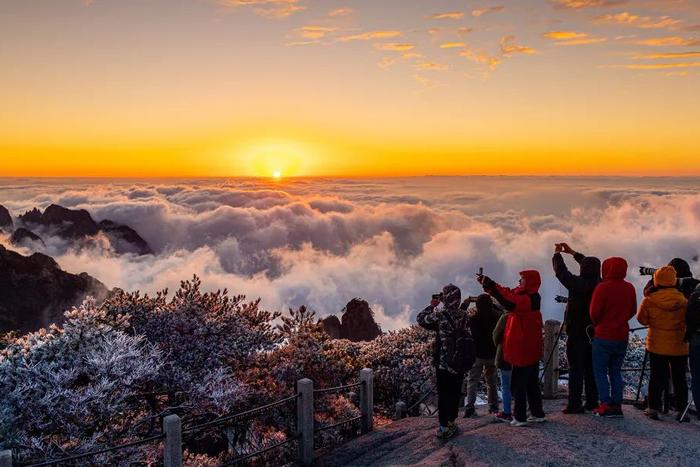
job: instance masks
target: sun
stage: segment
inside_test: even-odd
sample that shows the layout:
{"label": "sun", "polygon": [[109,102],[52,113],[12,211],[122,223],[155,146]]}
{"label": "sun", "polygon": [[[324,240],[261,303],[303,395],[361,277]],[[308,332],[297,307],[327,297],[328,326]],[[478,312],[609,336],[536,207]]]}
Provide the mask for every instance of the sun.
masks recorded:
{"label": "sun", "polygon": [[274,170],[272,174],[272,177],[275,179],[281,179],[282,175],[281,170]]}

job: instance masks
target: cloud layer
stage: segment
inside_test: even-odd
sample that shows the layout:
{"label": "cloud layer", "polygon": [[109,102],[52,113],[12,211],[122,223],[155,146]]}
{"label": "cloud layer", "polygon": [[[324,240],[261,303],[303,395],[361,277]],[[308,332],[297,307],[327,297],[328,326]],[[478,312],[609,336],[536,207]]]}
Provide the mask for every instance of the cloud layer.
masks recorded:
{"label": "cloud layer", "polygon": [[[514,285],[520,269],[537,268],[544,274],[543,299],[546,316],[561,317],[561,308],[553,302],[553,295],[563,292],[552,276],[550,261],[553,242],[568,241],[579,251],[604,257],[620,254],[632,264],[659,265],[678,255],[693,261],[700,252],[696,239],[700,223],[700,197],[695,180],[651,179],[550,179],[462,177],[358,180],[303,179],[274,184],[254,180],[90,183],[82,181],[49,182],[14,180],[0,181],[0,200],[15,216],[34,206],[45,207],[51,203],[89,210],[97,220],[108,218],[134,227],[158,253],[154,257],[112,256],[97,241],[94,247],[75,251],[58,242],[47,241],[46,253],[53,254],[64,269],[73,272],[87,271],[112,287],[151,292],[173,286],[195,273],[201,276],[206,286],[262,298],[265,306],[273,310],[307,303],[321,315],[336,313],[354,296],[370,301],[385,329],[399,328],[413,321],[415,314],[442,285],[451,281],[461,287],[464,295],[479,293],[473,274],[480,267],[497,280]],[[640,291],[644,279],[629,271]]]}

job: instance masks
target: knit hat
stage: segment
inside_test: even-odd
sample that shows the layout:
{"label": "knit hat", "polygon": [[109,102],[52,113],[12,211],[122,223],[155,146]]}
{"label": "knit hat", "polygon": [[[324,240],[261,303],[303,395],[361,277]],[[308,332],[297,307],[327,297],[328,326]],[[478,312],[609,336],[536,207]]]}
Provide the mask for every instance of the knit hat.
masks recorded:
{"label": "knit hat", "polygon": [[658,287],[674,287],[676,284],[676,277],[677,279],[676,270],[671,266],[664,266],[658,269],[657,269],[654,275],[654,285]]}

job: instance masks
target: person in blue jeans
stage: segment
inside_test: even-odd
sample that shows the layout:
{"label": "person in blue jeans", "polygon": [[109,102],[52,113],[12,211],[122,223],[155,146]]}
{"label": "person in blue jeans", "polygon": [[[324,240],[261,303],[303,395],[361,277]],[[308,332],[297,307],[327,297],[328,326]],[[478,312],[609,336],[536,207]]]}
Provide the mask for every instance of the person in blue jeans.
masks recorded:
{"label": "person in blue jeans", "polygon": [[[697,410],[700,399],[700,284],[691,295],[688,304],[686,316],[686,339],[689,343],[689,357],[691,373],[691,389],[694,402]],[[700,421],[700,411],[698,411],[698,421]],[[679,408],[680,411],[685,408]]]}
{"label": "person in blue jeans", "polygon": [[506,313],[504,313],[499,320],[496,325],[493,332],[493,341],[496,346],[496,352],[495,363],[500,373],[503,410],[495,415],[496,420],[509,423],[513,420],[512,413],[512,403],[511,384],[512,366],[504,360],[502,344],[506,323]]}
{"label": "person in blue jeans", "polygon": [[590,316],[595,337],[592,342],[592,351],[593,369],[600,400],[600,404],[593,412],[596,416],[607,417],[622,417],[623,380],[621,371],[628,342],[629,321],[637,312],[636,292],[633,285],[625,280],[628,264],[623,258],[615,257],[604,260],[602,267],[602,281],[595,289],[590,304]]}

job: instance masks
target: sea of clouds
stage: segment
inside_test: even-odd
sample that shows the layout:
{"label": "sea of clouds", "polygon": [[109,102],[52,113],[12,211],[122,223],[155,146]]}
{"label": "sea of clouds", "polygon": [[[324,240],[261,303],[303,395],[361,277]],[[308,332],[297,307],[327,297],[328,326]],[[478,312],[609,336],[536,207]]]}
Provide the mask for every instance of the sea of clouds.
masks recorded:
{"label": "sea of clouds", "polygon": [[[144,237],[157,254],[153,256],[114,255],[100,242],[78,251],[55,239],[47,239],[43,252],[55,257],[62,268],[75,273],[86,271],[109,286],[151,293],[165,288],[176,289],[180,281],[198,275],[207,289],[228,288],[231,293],[261,298],[264,308],[281,310],[305,304],[322,316],[339,312],[349,300],[357,296],[368,300],[384,330],[406,327],[444,284],[451,282],[461,287],[464,296],[480,292],[474,276],[479,267],[500,283],[516,285],[520,269],[539,269],[543,277],[543,310],[547,318],[561,318],[564,310],[552,300],[556,294],[566,294],[552,274],[551,259],[554,243],[563,241],[587,255],[625,257],[631,265],[629,276],[640,292],[646,280],[638,275],[636,265],[663,265],[676,255],[687,259],[695,271],[700,250],[700,192],[697,179],[656,178],[425,177],[392,179],[298,179],[275,182],[253,179],[165,180],[0,179],[0,202],[16,216],[36,206],[42,209],[52,203],[88,210],[96,220],[109,219],[130,225]],[[577,272],[574,261],[566,261]]]}

